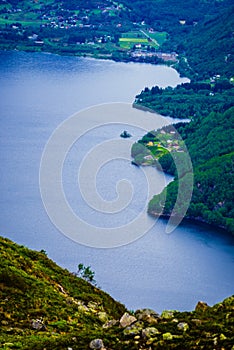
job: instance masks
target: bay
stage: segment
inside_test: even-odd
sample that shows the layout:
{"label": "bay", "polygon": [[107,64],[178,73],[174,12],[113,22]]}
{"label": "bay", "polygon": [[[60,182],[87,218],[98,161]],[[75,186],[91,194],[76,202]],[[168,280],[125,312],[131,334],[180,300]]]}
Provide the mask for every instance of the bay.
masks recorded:
{"label": "bay", "polygon": [[[55,129],[77,111],[99,104],[114,103],[132,103],[136,94],[146,86],[158,85],[164,87],[168,85],[174,86],[186,80],[180,78],[177,72],[169,67],[107,61],[35,53],[11,52],[0,52],[0,71],[1,93],[0,97],[1,173],[0,229],[3,236],[37,250],[44,249],[50,258],[71,271],[76,271],[77,265],[81,262],[93,268],[98,285],[129,308],[150,307],[160,312],[164,309],[192,310],[199,299],[213,304],[232,294],[234,282],[233,271],[234,239],[222,231],[191,223],[184,223],[170,235],[165,234],[166,221],[159,220],[147,234],[130,244],[121,247],[109,249],[98,249],[85,246],[72,241],[55,228],[47,215],[40,196],[39,177],[40,162],[45,145]],[[97,143],[104,142],[110,138],[117,138],[123,129],[123,125],[112,125],[90,133],[88,140],[82,137],[77,146],[82,151],[77,154],[75,145],[66,161],[64,173],[64,189],[72,206],[83,218],[100,227],[123,224],[140,211],[146,198],[145,187],[145,177],[139,169],[133,167],[127,162],[116,159],[113,164],[108,164],[99,171],[97,178],[97,189],[106,200],[111,200],[116,197],[116,183],[122,178],[126,178],[133,184],[133,202],[128,212],[112,217],[111,222],[85,206],[76,187],[77,168],[84,155]],[[172,179],[149,167],[146,171],[148,176],[156,178],[158,192]],[[132,128],[133,142],[142,136],[142,130]],[[149,113],[138,111],[143,117]],[[165,123],[171,123],[170,118],[165,118]],[[151,115],[156,124],[157,115]],[[148,217],[149,222],[154,222],[152,218]]]}

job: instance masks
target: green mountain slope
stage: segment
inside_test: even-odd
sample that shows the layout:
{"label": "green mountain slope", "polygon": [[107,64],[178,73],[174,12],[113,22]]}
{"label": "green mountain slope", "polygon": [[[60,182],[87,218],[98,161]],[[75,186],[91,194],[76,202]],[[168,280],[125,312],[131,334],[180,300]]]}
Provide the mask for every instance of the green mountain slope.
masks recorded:
{"label": "green mountain slope", "polygon": [[45,253],[33,251],[0,237],[0,332],[0,348],[6,350],[16,349],[27,350],[73,350],[104,349],[103,344],[106,350],[175,349],[205,349],[209,350],[218,349],[231,349],[234,341],[233,331],[234,323],[234,297],[231,297],[212,307],[202,302],[198,303],[194,312],[165,311],[160,315],[150,309],[138,310],[133,314],[126,314],[124,306],[113,300],[110,296],[60,267],[46,257]]}
{"label": "green mountain slope", "polygon": [[[194,183],[193,193],[191,201],[186,217],[195,219],[224,228],[234,234],[234,213],[233,208],[234,176],[234,107],[223,113],[211,113],[200,120],[193,121],[187,125],[176,126],[180,134],[184,139],[193,163]],[[177,197],[178,179],[169,184],[166,190],[152,199],[149,204],[149,213],[156,215],[158,211],[159,204],[166,191],[167,197],[164,209],[164,215],[171,215]],[[175,173],[172,164],[172,158],[167,156],[162,156],[160,161],[164,170],[169,172],[171,168],[173,173]],[[184,182],[183,178],[179,180]]]}
{"label": "green mountain slope", "polygon": [[179,46],[180,52],[184,49],[189,64],[192,69],[192,76],[197,80],[206,79],[218,75],[227,77],[229,79],[233,77],[234,73],[234,6],[230,6],[226,11],[221,11],[218,16],[213,17],[201,24],[199,23],[183,41]]}
{"label": "green mountain slope", "polygon": [[[59,267],[43,253],[30,250],[22,246],[17,245],[6,239],[0,238],[1,257],[0,264],[1,324],[0,349],[16,348],[23,349],[63,349],[74,343],[73,349],[85,349],[87,344],[93,339],[103,337],[104,330],[101,325],[108,319],[118,319],[125,311],[124,306],[114,301],[110,296],[67,271]],[[15,344],[3,347],[3,343],[12,343]],[[35,324],[33,329],[33,321]],[[111,337],[111,334],[106,337]]]}
{"label": "green mountain slope", "polygon": [[184,119],[187,118],[197,119],[206,116],[212,111],[223,112],[234,105],[234,86],[226,79],[212,79],[208,82],[195,82],[181,84],[174,88],[168,87],[163,89],[156,86],[151,89],[146,88],[138,95],[136,97],[134,105],[136,106],[144,106],[165,116],[180,118]]}
{"label": "green mountain slope", "polygon": [[[194,180],[194,187],[192,199],[186,217],[195,219],[224,228],[234,234],[234,213],[233,208],[234,188],[233,175],[234,165],[233,161],[234,143],[234,88],[233,84],[234,60],[234,39],[233,32],[234,26],[233,5],[216,16],[203,23],[198,23],[184,41],[180,49],[185,51],[187,59],[181,60],[179,68],[190,74],[193,79],[190,83],[183,84],[174,88],[160,89],[157,85],[151,89],[145,88],[136,98],[134,106],[142,108],[146,107],[163,115],[179,118],[190,118],[191,122],[185,125],[181,124],[175,126],[184,140],[187,147],[193,164]],[[167,198],[163,212],[165,216],[172,215],[179,215],[180,210],[172,212],[176,201],[178,185],[178,180],[173,181],[162,194],[154,197],[149,204],[148,212],[156,216],[161,210],[160,204],[167,191]],[[161,157],[159,161],[166,172],[176,175],[172,158],[167,154]],[[147,138],[147,142],[156,143],[152,132],[152,139]],[[186,182],[186,175],[182,181]],[[176,148],[171,150],[176,153]],[[143,138],[141,142],[145,143]]]}
{"label": "green mountain slope", "polygon": [[[144,0],[144,7],[141,0],[122,0],[122,2],[132,10],[131,16],[134,21],[144,21],[154,27],[160,27],[164,30],[168,31],[170,34],[177,35],[177,31],[185,32],[192,28],[195,22],[199,22],[217,13],[231,4],[229,0],[220,1],[210,0],[188,0],[185,7],[184,1],[164,0]],[[184,23],[180,24],[181,19]],[[181,28],[187,28],[184,30]]]}

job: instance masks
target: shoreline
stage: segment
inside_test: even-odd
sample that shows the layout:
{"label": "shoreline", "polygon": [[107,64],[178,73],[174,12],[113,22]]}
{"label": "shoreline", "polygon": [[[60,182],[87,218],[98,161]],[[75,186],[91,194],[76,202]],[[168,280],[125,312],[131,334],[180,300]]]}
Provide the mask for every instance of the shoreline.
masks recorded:
{"label": "shoreline", "polygon": [[116,62],[121,62],[126,63],[130,62],[137,63],[142,63],[156,65],[163,65],[171,67],[175,69],[175,62],[171,61],[164,61],[163,59],[159,59],[156,61],[149,58],[143,56],[141,57],[134,57],[130,55],[126,52],[112,51],[105,53],[97,53],[91,49],[89,52],[84,52],[72,50],[66,49],[68,50],[62,50],[54,48],[48,49],[48,46],[45,50],[43,47],[32,46],[30,47],[24,46],[20,47],[16,47],[4,46],[3,43],[0,47],[0,51],[13,51],[35,53],[42,53],[53,54],[61,56],[76,57],[90,58],[104,60],[110,60]]}
{"label": "shoreline", "polygon": [[[104,58],[105,57],[97,57],[94,55],[79,55],[60,53],[48,51],[44,51],[30,50],[8,49],[4,49],[0,48],[0,51],[5,52],[22,52],[27,53],[48,54],[61,56],[73,57],[77,57],[94,60],[101,60],[106,61],[108,60],[113,62],[130,63],[130,62],[135,63],[139,63],[156,65],[160,65],[169,66],[166,64],[161,64],[163,63],[156,64],[144,62],[138,62],[134,60],[130,60],[126,61],[122,60],[116,60],[112,58],[108,57]],[[230,233],[226,228],[222,226],[218,226],[210,224],[208,222],[201,218],[194,218],[186,217],[181,221],[187,221],[193,223],[206,225],[211,228],[218,229],[222,230],[228,234],[230,234]],[[168,116],[162,115],[151,109],[142,105],[136,104],[138,103],[133,102],[132,105],[133,108],[147,112],[159,115],[166,118],[170,116]],[[172,216],[163,214],[159,215],[157,213],[151,212],[147,212],[149,216],[156,217],[160,216],[161,219],[165,219],[166,220],[170,218]],[[147,164],[142,164],[139,166],[150,166]],[[176,70],[177,69],[172,66],[171,67]],[[233,234],[230,235],[233,236]]]}
{"label": "shoreline", "polygon": [[[211,224],[210,224],[202,218],[200,217],[197,218],[193,217],[187,217],[185,216],[182,220],[180,224],[187,223],[194,224],[201,227],[204,226],[211,230],[213,229],[221,231],[220,233],[224,233],[229,237],[234,237],[234,235],[230,232],[224,227]],[[171,218],[173,218],[174,217],[168,214],[159,214],[155,212],[153,212],[147,211],[147,214],[152,217],[155,218],[161,219],[167,221]]]}
{"label": "shoreline", "polygon": [[133,102],[132,106],[133,108],[147,112],[148,112],[159,115],[163,117],[167,117],[169,116],[164,116],[151,109],[150,108],[139,104],[135,102]]}

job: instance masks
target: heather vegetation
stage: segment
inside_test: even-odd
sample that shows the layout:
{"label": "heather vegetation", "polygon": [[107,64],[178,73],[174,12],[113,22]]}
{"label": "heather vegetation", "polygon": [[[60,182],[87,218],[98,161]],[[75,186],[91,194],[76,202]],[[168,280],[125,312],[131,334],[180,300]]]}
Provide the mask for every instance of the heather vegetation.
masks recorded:
{"label": "heather vegetation", "polygon": [[[59,267],[42,252],[33,251],[0,237],[0,246],[0,313],[1,317],[0,348],[6,350],[16,349],[29,350],[61,350],[68,349],[78,350],[99,349],[105,348],[114,350],[155,349],[232,349],[234,320],[233,308],[234,304],[234,298],[231,297],[212,307],[200,301],[193,312],[164,311],[160,315],[155,311],[148,309],[138,310],[134,312],[127,312],[124,306],[115,301],[111,297],[83,279]],[[79,265],[82,271],[83,266]]]}

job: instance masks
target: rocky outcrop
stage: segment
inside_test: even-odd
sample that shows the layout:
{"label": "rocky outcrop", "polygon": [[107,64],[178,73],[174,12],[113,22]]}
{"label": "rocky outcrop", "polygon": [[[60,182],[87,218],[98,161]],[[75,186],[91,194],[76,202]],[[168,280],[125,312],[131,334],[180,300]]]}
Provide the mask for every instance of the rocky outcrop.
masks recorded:
{"label": "rocky outcrop", "polygon": [[120,322],[121,328],[122,326],[124,328],[129,326],[138,320],[137,319],[136,317],[129,314],[130,313],[126,313],[121,317]]}
{"label": "rocky outcrop", "polygon": [[[125,344],[132,344],[133,347],[128,347],[125,349],[142,349],[146,350],[169,349],[201,349],[212,350],[216,349],[229,350],[234,350],[234,336],[232,331],[234,315],[234,297],[226,299],[223,303],[218,304],[213,307],[208,306],[205,302],[199,301],[194,312],[181,312],[174,310],[164,310],[160,315],[152,309],[145,309],[137,310],[131,317],[131,324],[127,326],[127,321],[124,327],[122,322],[123,334],[126,339]],[[124,314],[121,319],[129,320],[130,315]]]}
{"label": "rocky outcrop", "polygon": [[97,350],[105,350],[103,340],[101,339],[95,339],[91,341],[89,345],[90,349]]}
{"label": "rocky outcrop", "polygon": [[6,350],[16,349],[21,350],[43,349],[52,350],[142,350],[183,350],[188,349],[221,350],[234,350],[234,335],[233,331],[234,321],[234,295],[212,307],[201,301],[197,305],[193,312],[181,312],[174,310],[165,310],[160,314],[150,309],[141,309],[134,312],[126,312],[126,308],[115,301],[108,295],[99,289],[80,279],[67,271],[60,268],[50,260],[42,253],[32,251],[7,240],[0,238],[0,330],[0,348]]}

